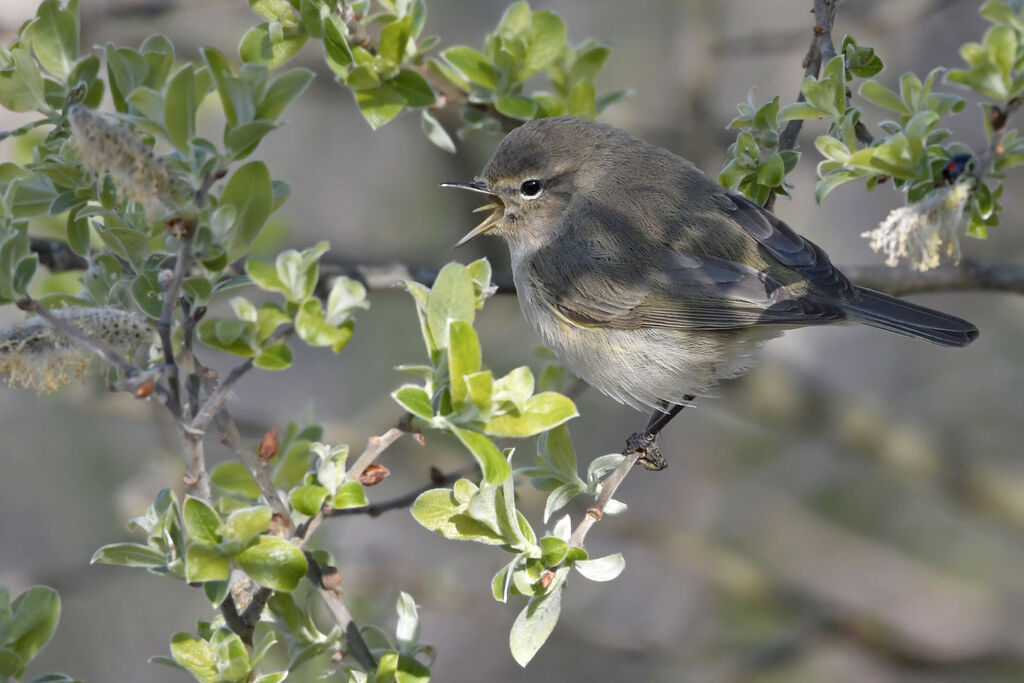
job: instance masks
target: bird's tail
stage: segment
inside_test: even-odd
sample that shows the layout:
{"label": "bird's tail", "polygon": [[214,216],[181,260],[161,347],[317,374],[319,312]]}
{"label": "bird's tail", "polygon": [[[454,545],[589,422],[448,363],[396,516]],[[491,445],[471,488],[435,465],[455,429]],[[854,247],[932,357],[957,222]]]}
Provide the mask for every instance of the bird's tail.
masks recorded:
{"label": "bird's tail", "polygon": [[857,297],[852,301],[845,301],[843,306],[850,320],[946,346],[965,346],[978,337],[979,331],[974,325],[962,319],[866,288],[857,287]]}

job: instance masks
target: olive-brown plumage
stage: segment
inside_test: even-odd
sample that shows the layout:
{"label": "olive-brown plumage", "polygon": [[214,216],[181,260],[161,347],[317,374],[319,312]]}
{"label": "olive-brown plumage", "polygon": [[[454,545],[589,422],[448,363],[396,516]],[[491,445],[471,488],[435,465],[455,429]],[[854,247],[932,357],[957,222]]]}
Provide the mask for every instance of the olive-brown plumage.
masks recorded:
{"label": "olive-brown plumage", "polygon": [[845,321],[859,322],[947,346],[963,346],[977,337],[977,328],[963,320],[851,284],[818,246],[801,237],[774,215],[739,195],[727,191],[686,160],[610,126],[567,116],[528,122],[507,135],[476,181],[447,184],[489,194],[493,213],[462,241],[489,231],[504,237],[510,248],[514,279],[523,313],[548,346],[575,373],[612,398],[635,407],[663,409],[749,368],[755,348],[788,328]]}

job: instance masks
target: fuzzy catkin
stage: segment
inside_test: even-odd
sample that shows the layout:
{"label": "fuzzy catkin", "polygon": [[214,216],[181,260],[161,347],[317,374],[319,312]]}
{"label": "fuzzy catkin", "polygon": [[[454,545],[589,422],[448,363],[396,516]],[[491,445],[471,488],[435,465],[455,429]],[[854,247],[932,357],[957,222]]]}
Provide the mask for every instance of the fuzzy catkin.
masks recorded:
{"label": "fuzzy catkin", "polygon": [[[63,336],[42,318],[36,316],[0,331],[0,379],[9,385],[31,388],[41,393],[53,393],[81,375],[95,357],[94,351],[82,346],[78,341]],[[111,308],[92,308],[76,307],[53,310],[52,314],[94,338],[103,342],[126,357],[142,344],[153,339],[153,332],[143,315]]]}
{"label": "fuzzy catkin", "polygon": [[139,202],[150,218],[160,217],[179,206],[188,196],[190,189],[181,177],[131,130],[78,103],[68,110],[72,145],[81,162],[98,177],[109,174],[120,197]]}

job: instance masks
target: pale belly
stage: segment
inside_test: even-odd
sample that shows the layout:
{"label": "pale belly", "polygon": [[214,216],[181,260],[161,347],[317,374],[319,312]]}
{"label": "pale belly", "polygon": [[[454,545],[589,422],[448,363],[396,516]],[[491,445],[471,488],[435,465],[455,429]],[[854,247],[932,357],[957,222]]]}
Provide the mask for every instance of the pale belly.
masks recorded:
{"label": "pale belly", "polygon": [[521,311],[548,348],[575,374],[611,398],[640,410],[647,408],[660,409],[672,404],[684,402],[684,396],[704,393],[719,380],[734,377],[746,371],[754,362],[753,353],[767,339],[782,333],[780,328],[748,328],[743,330],[705,331],[684,331],[655,328],[624,330],[579,326],[561,316],[546,304],[535,301],[528,287],[521,285],[520,278],[515,277]]}

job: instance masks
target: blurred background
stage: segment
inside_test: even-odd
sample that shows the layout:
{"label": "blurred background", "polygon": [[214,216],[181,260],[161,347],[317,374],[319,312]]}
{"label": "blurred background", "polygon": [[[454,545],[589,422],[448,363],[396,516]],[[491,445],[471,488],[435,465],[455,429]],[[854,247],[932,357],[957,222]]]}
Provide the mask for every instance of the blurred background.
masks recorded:
{"label": "blurred background", "polygon": [[[337,560],[357,620],[393,628],[397,590],[410,592],[421,607],[422,639],[437,646],[436,681],[1024,681],[1024,297],[1009,294],[967,292],[916,296],[917,301],[972,320],[983,334],[967,349],[943,349],[861,327],[800,330],[770,344],[754,371],[680,415],[660,437],[670,467],[661,473],[634,472],[619,491],[630,510],[600,523],[586,539],[592,553],[624,552],[627,570],[610,585],[574,580],[554,636],[524,672],[508,654],[508,632],[518,610],[490,599],[490,578],[503,561],[495,549],[445,540],[424,530],[404,511],[335,519],[320,539]],[[64,599],[60,628],[29,673],[62,670],[88,681],[178,681],[183,676],[145,660],[167,652],[170,635],[216,615],[199,590],[126,568],[88,566],[89,556],[102,544],[129,539],[125,524],[183,471],[173,432],[156,407],[105,391],[95,378],[52,397],[0,387],[0,582],[16,593],[37,582],[54,586]],[[507,254],[500,240],[477,240],[454,254],[450,246],[473,225],[472,198],[437,188],[446,179],[473,177],[498,139],[466,139],[452,157],[429,144],[415,115],[405,115],[374,133],[324,67],[316,45],[308,45],[295,61],[319,74],[262,148],[274,176],[292,183],[292,197],[277,215],[288,226],[275,249],[330,240],[334,257],[350,263],[435,265],[487,255],[498,270],[507,268]],[[593,37],[614,45],[597,90],[634,88],[636,95],[601,118],[675,151],[716,175],[732,136],[725,128],[753,85],[759,100],[796,97],[810,34],[810,2],[551,0],[541,5],[563,16],[573,42]],[[325,441],[361,446],[393,424],[399,413],[388,393],[404,381],[393,365],[420,362],[424,354],[410,298],[402,292],[373,292],[371,310],[358,314],[356,336],[341,355],[298,347],[295,367],[282,374],[252,372],[238,385],[231,409],[256,441],[262,430],[305,418],[326,424]],[[891,87],[907,69],[924,76],[935,65],[959,66],[958,47],[986,29],[972,0],[863,0],[841,7],[833,34],[876,47],[888,67],[878,78]],[[205,44],[235,56],[239,38],[256,19],[242,2],[82,0],[83,45],[137,44],[157,30],[173,40],[180,58],[194,58]],[[814,203],[815,124],[805,125],[792,197],[775,205],[780,217],[825,248],[838,265],[882,262],[860,236],[902,201],[887,185],[867,194],[860,183],[843,184],[820,208]],[[477,318],[486,363],[498,373],[539,359],[529,351],[539,344],[511,296],[495,296]],[[578,397],[581,416],[569,424],[580,461],[616,450],[647,418],[588,390]],[[449,472],[469,457],[446,437],[428,434],[425,449],[404,438],[381,458],[393,475],[369,493],[379,501],[421,486],[432,464]],[[505,1],[430,0],[426,33],[479,47],[504,10]],[[987,241],[964,240],[964,256],[981,261],[1020,262],[1024,239],[1017,177],[1008,183],[1003,224]],[[36,0],[5,0],[0,6],[0,36],[6,45],[35,10]],[[973,147],[982,143],[978,109],[970,105],[952,120],[952,129]],[[524,487],[520,506],[539,529],[543,497]],[[207,453],[214,465],[228,454],[211,438]],[[534,444],[526,442],[513,463],[532,463]],[[207,351],[207,362],[225,369],[232,360]],[[15,143],[0,142],[0,161],[16,155]],[[0,111],[0,129],[19,121]],[[570,510],[576,520],[585,507],[581,499]]]}

